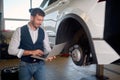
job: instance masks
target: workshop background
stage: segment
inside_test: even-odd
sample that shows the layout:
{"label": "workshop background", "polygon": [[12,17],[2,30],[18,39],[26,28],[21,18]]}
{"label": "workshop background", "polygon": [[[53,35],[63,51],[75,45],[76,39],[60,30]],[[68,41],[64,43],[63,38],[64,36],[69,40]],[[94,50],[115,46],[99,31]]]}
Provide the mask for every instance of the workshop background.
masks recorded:
{"label": "workshop background", "polygon": [[[18,67],[20,59],[19,59],[15,56],[10,55],[8,54],[8,50],[9,42],[13,33],[16,28],[21,26],[25,24],[29,21],[29,16],[30,16],[28,11],[30,7],[35,7],[39,6],[39,2],[40,4],[42,0],[0,0],[0,80],[8,80],[8,79],[5,79],[9,77],[9,79],[10,80],[18,80],[18,73],[19,69]],[[93,64],[86,66],[78,66],[74,64],[69,54],[65,53],[66,54],[62,54],[58,55],[56,59],[51,62],[46,62],[46,74],[47,80],[119,80],[120,78],[120,60],[119,60],[116,62],[114,62],[118,64],[101,65]],[[114,8],[115,11],[113,16],[118,19],[116,19],[112,18],[117,24],[114,28],[119,29],[118,27],[119,25],[120,13],[120,6],[118,2]],[[55,36],[51,36],[53,37],[49,37],[51,42],[51,47],[53,47],[55,42]],[[112,21],[113,21],[112,19],[110,22],[113,27],[114,23],[112,25]],[[117,51],[120,52],[120,45]],[[50,33],[53,35],[54,35],[54,33]],[[113,39],[116,40],[116,37]],[[9,72],[10,73],[12,74],[10,76]],[[109,14],[111,13],[107,13],[105,14]],[[108,22],[106,21],[106,23],[110,23]],[[13,71],[13,75],[12,72],[9,71]],[[114,44],[116,45],[120,44],[118,43],[119,44]],[[13,14],[15,13],[16,15]],[[107,32],[106,35],[108,34]],[[108,17],[107,19],[109,19]],[[106,26],[108,26],[107,24]],[[27,14],[29,15],[26,15]],[[108,41],[109,43],[109,40]]]}

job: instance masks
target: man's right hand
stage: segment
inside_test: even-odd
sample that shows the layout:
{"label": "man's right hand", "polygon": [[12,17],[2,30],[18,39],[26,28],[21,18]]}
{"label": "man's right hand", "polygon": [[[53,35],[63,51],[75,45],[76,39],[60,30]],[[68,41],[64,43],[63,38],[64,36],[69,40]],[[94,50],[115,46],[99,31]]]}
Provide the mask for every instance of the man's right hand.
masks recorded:
{"label": "man's right hand", "polygon": [[24,56],[27,55],[40,56],[44,55],[43,54],[43,51],[39,49],[35,50],[25,50],[23,54]]}
{"label": "man's right hand", "polygon": [[33,56],[42,56],[43,55],[43,51],[39,49],[31,51]]}

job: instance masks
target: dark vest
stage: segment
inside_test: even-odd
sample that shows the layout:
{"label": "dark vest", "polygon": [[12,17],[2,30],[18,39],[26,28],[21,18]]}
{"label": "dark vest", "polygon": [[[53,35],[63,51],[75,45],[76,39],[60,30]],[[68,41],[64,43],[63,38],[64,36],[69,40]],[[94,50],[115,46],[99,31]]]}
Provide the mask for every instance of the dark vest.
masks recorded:
{"label": "dark vest", "polygon": [[[44,36],[45,36],[44,32],[42,28],[39,28],[38,33],[38,37],[36,42],[34,43],[33,44],[32,39],[29,32],[27,25],[26,25],[22,27],[21,28],[21,37],[20,35],[21,39],[19,49],[30,50],[34,50],[39,49],[43,51],[44,51],[43,40],[44,40]],[[30,55],[26,56],[22,56],[21,59],[22,61],[29,62],[31,63],[35,61],[39,61],[39,60],[36,59],[36,60],[35,59],[30,57]]]}

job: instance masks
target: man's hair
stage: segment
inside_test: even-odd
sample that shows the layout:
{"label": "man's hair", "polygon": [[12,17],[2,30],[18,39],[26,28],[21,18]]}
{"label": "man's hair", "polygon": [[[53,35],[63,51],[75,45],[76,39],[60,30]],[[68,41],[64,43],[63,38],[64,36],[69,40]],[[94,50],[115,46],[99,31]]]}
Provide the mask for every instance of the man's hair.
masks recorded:
{"label": "man's hair", "polygon": [[45,16],[45,12],[39,8],[32,8],[30,9],[29,10],[29,11],[31,15],[32,16],[36,16],[37,14],[44,17]]}

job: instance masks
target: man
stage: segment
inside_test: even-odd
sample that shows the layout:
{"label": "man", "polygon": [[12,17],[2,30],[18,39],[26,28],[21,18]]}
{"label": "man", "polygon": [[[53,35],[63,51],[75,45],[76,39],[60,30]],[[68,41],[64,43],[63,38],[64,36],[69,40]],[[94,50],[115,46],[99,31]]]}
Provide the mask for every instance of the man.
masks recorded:
{"label": "man", "polygon": [[[31,16],[30,18],[30,22],[28,22],[28,24],[21,27],[17,28],[13,35],[11,39],[11,42],[10,42],[8,50],[9,54],[19,56],[17,57],[21,58],[20,65],[19,76],[19,80],[31,80],[32,76],[34,79],[35,80],[45,80],[45,61],[38,59],[32,58],[31,56],[33,55],[45,57],[46,55],[45,51],[46,52],[50,52],[51,50],[50,45],[49,47],[49,42],[47,34],[45,32],[40,26],[44,19],[45,14],[44,11],[43,11],[39,8],[32,8],[34,9],[30,9]],[[47,60],[51,60],[50,61],[55,58],[54,56],[49,58],[45,59]]]}

